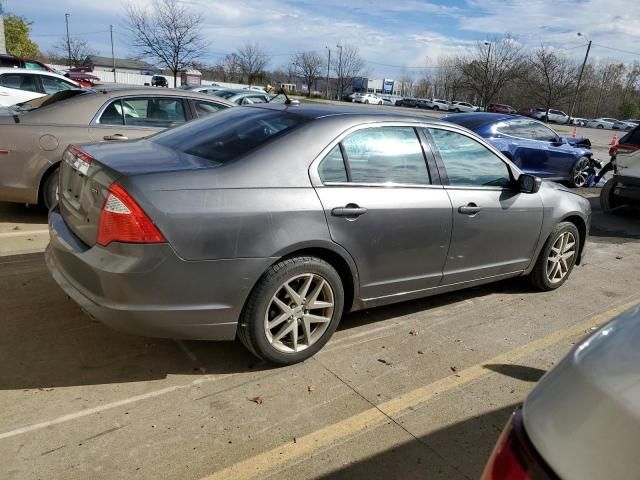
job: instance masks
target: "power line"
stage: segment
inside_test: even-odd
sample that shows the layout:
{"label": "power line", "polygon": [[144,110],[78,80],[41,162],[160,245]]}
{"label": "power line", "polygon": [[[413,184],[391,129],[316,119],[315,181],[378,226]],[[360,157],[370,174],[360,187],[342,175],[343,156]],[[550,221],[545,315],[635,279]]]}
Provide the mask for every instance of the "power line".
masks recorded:
{"label": "power line", "polygon": [[592,44],[594,45],[603,48],[611,50],[629,54],[633,55],[640,56],[640,53],[616,48],[603,45],[595,43]]}

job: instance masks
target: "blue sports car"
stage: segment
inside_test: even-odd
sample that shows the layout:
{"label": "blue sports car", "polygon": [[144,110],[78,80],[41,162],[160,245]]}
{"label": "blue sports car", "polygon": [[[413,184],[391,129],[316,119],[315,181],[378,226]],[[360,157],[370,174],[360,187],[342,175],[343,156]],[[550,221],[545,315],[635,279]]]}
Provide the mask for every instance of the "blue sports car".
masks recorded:
{"label": "blue sports car", "polygon": [[566,182],[575,187],[586,186],[589,176],[593,171],[593,163],[598,161],[593,160],[590,141],[585,138],[562,137],[542,122],[526,117],[492,113],[463,113],[445,116],[444,120],[463,126],[485,138],[525,172],[547,179]]}

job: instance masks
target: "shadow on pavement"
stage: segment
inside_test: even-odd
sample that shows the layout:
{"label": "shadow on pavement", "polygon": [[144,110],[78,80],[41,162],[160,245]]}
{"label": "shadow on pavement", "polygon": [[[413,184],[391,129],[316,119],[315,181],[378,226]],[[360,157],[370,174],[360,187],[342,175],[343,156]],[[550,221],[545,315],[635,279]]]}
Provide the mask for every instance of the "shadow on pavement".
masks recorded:
{"label": "shadow on pavement", "polygon": [[318,478],[329,480],[345,479],[354,480],[400,479],[404,480],[461,479],[476,479],[480,477],[492,450],[502,430],[516,406],[515,404],[474,417],[417,438],[400,445],[344,467]]}
{"label": "shadow on pavement", "polygon": [[515,379],[528,382],[537,382],[546,372],[545,370],[521,365],[505,364],[484,364],[483,368],[490,370]]}
{"label": "shadow on pavement", "polygon": [[16,223],[33,224],[43,224],[43,228],[45,228],[47,221],[47,211],[42,207],[35,205],[27,207],[22,204],[4,202],[0,202],[0,223],[7,223],[12,224]]}
{"label": "shadow on pavement", "polygon": [[634,240],[640,239],[640,210],[636,209],[623,207],[612,212],[603,212],[600,207],[599,201],[599,197],[588,198],[592,208],[592,222],[590,232],[590,239],[593,241],[602,241],[601,238],[635,239]]}

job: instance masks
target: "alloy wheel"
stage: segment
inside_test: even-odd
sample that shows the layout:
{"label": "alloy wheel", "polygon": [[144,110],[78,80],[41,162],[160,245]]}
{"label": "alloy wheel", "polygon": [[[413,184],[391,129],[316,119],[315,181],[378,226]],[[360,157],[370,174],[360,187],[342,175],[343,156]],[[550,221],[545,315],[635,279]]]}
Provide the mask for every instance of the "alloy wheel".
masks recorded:
{"label": "alloy wheel", "polygon": [[576,165],[574,169],[573,180],[573,185],[577,187],[582,187],[586,185],[588,180],[589,175],[590,163],[588,158],[582,158]]}
{"label": "alloy wheel", "polygon": [[553,284],[563,281],[569,272],[573,263],[576,252],[576,240],[572,232],[563,232],[556,240],[551,247],[546,264],[546,273],[548,281]]}
{"label": "alloy wheel", "polygon": [[272,297],[265,314],[264,325],[267,340],[278,351],[288,353],[295,353],[310,347],[322,336],[329,326],[333,316],[335,299],[333,290],[328,281],[318,274],[306,273],[292,278],[284,282]]}

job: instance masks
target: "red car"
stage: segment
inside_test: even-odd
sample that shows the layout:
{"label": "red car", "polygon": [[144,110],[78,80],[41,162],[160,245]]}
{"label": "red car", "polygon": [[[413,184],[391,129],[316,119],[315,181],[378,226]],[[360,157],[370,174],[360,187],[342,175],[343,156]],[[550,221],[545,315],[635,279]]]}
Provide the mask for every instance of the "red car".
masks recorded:
{"label": "red car", "polygon": [[487,107],[486,111],[489,112],[507,114],[517,114],[516,110],[512,107],[508,105],[491,103]]}
{"label": "red car", "polygon": [[45,64],[39,61],[30,59],[22,58],[7,54],[0,54],[0,67],[11,68],[23,68],[32,70],[36,70],[49,71],[55,73],[59,73],[49,67]]}

